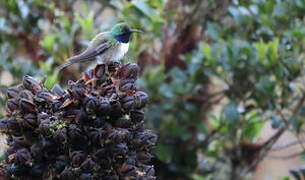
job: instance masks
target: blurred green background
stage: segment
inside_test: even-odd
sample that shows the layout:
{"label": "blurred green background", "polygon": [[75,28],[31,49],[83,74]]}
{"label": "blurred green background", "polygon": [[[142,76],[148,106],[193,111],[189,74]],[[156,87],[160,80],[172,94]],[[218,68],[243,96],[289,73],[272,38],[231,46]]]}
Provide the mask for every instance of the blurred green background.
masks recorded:
{"label": "blurred green background", "polygon": [[[88,64],[73,65],[59,74],[54,68],[64,63],[66,59],[84,50],[91,39],[99,32],[108,30],[117,22],[128,22],[131,27],[143,30],[142,34],[134,35],[129,51],[124,60],[138,63],[141,68],[141,77],[138,81],[139,88],[149,94],[150,100],[146,112],[146,125],[159,135],[158,143],[154,150],[154,163],[158,179],[175,180],[227,180],[250,179],[261,161],[273,150],[280,137],[286,132],[292,133],[297,140],[293,142],[279,142],[288,146],[304,143],[305,87],[304,69],[305,31],[305,0],[220,0],[91,0],[0,0],[0,118],[5,116],[6,91],[8,87],[20,83],[23,75],[28,74],[40,79],[47,77],[45,84],[50,89],[55,84],[65,85],[69,79],[75,80],[80,77],[80,73],[88,68]],[[284,180],[305,178],[305,168],[286,168],[288,176],[280,178]],[[267,124],[271,125],[275,133],[262,140],[259,135],[262,129]],[[305,148],[301,148],[300,152],[279,158],[279,163],[285,163],[285,158],[304,157]]]}

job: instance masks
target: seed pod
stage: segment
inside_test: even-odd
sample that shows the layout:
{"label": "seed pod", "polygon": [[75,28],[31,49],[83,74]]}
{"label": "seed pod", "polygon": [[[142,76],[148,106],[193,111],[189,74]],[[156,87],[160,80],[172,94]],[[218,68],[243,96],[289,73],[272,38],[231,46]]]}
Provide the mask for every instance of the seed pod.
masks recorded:
{"label": "seed pod", "polygon": [[43,101],[52,102],[56,100],[57,98],[56,96],[52,94],[48,91],[46,90],[42,90],[44,91],[40,91],[37,96],[39,98],[43,100]]}
{"label": "seed pod", "polygon": [[132,79],[136,80],[139,72],[140,71],[139,66],[135,63],[128,63],[124,65],[117,71],[118,80],[119,79]]}
{"label": "seed pod", "polygon": [[30,176],[34,178],[38,178],[42,177],[44,169],[41,165],[42,164],[34,164],[31,168],[29,172],[29,176]]}
{"label": "seed pod", "polygon": [[57,143],[60,144],[64,144],[66,143],[68,138],[67,136],[67,132],[66,128],[59,128],[61,129],[57,129],[54,134],[54,138]]}
{"label": "seed pod", "polygon": [[99,103],[99,111],[105,113],[109,111],[111,106],[110,107],[110,103],[108,99],[101,99]]}
{"label": "seed pod", "polygon": [[48,137],[46,136],[51,136],[52,134],[52,132],[50,128],[50,122],[49,120],[45,120],[41,122],[38,129],[39,129],[39,131],[42,135]]}
{"label": "seed pod", "polygon": [[134,108],[136,105],[135,97],[133,96],[128,96],[124,97],[121,101],[122,105],[122,107],[127,111]]}
{"label": "seed pod", "polygon": [[12,116],[13,117],[8,118],[7,125],[9,131],[15,134],[15,133],[19,133],[21,129],[20,128],[19,124],[16,118]]}
{"label": "seed pod", "polygon": [[33,93],[35,94],[41,91],[42,89],[42,87],[39,82],[35,80],[35,79],[31,77],[26,75],[26,76],[23,77],[23,86],[24,88],[29,90]]}
{"label": "seed pod", "polygon": [[120,118],[116,120],[115,119],[114,125],[115,127],[122,128],[127,128],[131,126],[132,124],[130,120],[125,118]]}
{"label": "seed pod", "polygon": [[146,175],[146,179],[150,180],[154,180],[156,178],[154,177],[155,171],[153,166],[146,166],[146,168],[144,170]]}
{"label": "seed pod", "polygon": [[131,120],[135,122],[139,122],[143,121],[144,117],[144,111],[141,109],[134,109],[136,110],[132,110],[130,113]]}
{"label": "seed pod", "polygon": [[135,91],[136,90],[135,81],[134,79],[127,79],[125,80],[121,80],[119,84],[119,90],[123,92]]}
{"label": "seed pod", "polygon": [[90,173],[82,173],[80,176],[80,180],[93,180],[94,179],[92,174]]}
{"label": "seed pod", "polygon": [[111,151],[115,157],[120,156],[125,156],[127,154],[128,150],[128,146],[124,143],[119,143],[112,147]]}
{"label": "seed pod", "polygon": [[73,172],[72,167],[68,166],[66,166],[64,170],[61,172],[60,177],[61,180],[75,180],[75,176]]}
{"label": "seed pod", "polygon": [[91,159],[93,158],[88,157],[81,163],[80,168],[88,172],[90,172],[90,170],[92,170],[98,165]]}
{"label": "seed pod", "polygon": [[95,76],[96,77],[100,79],[103,77],[104,77],[105,73],[105,65],[104,64],[101,64],[97,65],[94,69],[93,73]]}
{"label": "seed pod", "polygon": [[150,131],[147,130],[143,132],[138,132],[134,135],[133,142],[134,146],[139,147],[141,147],[145,149],[146,148],[148,149],[155,145],[157,138],[157,136]]}
{"label": "seed pod", "polygon": [[56,86],[55,84],[51,91],[52,93],[60,97],[63,96],[64,96],[65,92],[57,83]]}
{"label": "seed pod", "polygon": [[122,169],[121,167],[120,174],[124,177],[131,177],[136,175],[136,170],[135,166],[128,164],[124,163],[126,164],[123,164]]}
{"label": "seed pod", "polygon": [[89,137],[92,143],[93,144],[97,144],[95,145],[99,144],[102,144],[102,140],[105,133],[105,131],[103,129],[99,128],[98,129],[94,129],[89,132]]}
{"label": "seed pod", "polygon": [[20,165],[29,164],[31,161],[31,155],[29,151],[25,148],[24,148],[17,150],[17,151],[15,155],[15,163]]}
{"label": "seed pod", "polygon": [[8,122],[7,118],[3,118],[5,119],[1,119],[0,122],[0,132],[4,133],[8,132]]}
{"label": "seed pod", "polygon": [[11,145],[9,145],[15,149],[13,150],[17,150],[20,149],[24,147],[30,147],[30,143],[27,141],[26,140],[24,137],[13,137],[13,141]]}
{"label": "seed pod", "polygon": [[28,113],[35,112],[36,110],[35,104],[32,104],[34,103],[24,98],[21,98],[19,102],[21,110],[24,112],[30,112]]}
{"label": "seed pod", "polygon": [[74,167],[79,167],[84,160],[85,160],[86,156],[84,153],[85,152],[79,151],[73,151],[70,156],[72,165]]}
{"label": "seed pod", "polygon": [[100,148],[98,149],[93,153],[93,157],[98,160],[103,159],[109,157],[107,149],[104,148]]}
{"label": "seed pod", "polygon": [[15,112],[13,111],[18,110],[19,106],[19,103],[17,99],[8,99],[7,104],[7,110],[11,111],[9,112]]}
{"label": "seed pod", "polygon": [[63,155],[61,155],[56,158],[55,166],[55,170],[57,174],[58,174],[63,171],[68,164],[69,160],[67,156]]}
{"label": "seed pod", "polygon": [[138,161],[143,164],[146,164],[150,163],[152,156],[150,153],[146,152],[138,152],[136,158],[137,156],[137,161]]}
{"label": "seed pod", "polygon": [[42,146],[38,144],[34,144],[30,147],[30,151],[33,158],[34,159],[38,161],[40,161],[42,158],[42,154],[43,156],[42,151]]}
{"label": "seed pod", "polygon": [[70,138],[72,139],[76,139],[77,140],[78,138],[82,138],[82,132],[76,125],[72,124],[69,126],[69,133],[68,133]]}
{"label": "seed pod", "polygon": [[94,97],[89,97],[87,101],[85,102],[86,104],[86,112],[90,114],[94,113],[97,108],[98,102],[98,100]]}
{"label": "seed pod", "polygon": [[23,121],[20,123],[22,127],[27,128],[33,129],[37,127],[38,125],[37,118],[36,120],[36,115],[31,113],[29,113],[25,115],[24,114]]}
{"label": "seed pod", "polygon": [[136,91],[135,97],[136,101],[135,99],[136,108],[142,108],[147,104],[148,100],[148,96],[145,92],[139,91],[137,93]]}
{"label": "seed pod", "polygon": [[19,165],[15,163],[10,164],[9,166],[5,167],[5,172],[7,179],[10,179],[14,177],[18,177],[22,176],[25,172],[25,169],[23,168]]}
{"label": "seed pod", "polygon": [[16,86],[8,88],[7,93],[8,99],[18,98],[19,94],[21,90],[19,87]]}
{"label": "seed pod", "polygon": [[33,102],[33,98],[34,96],[32,92],[26,89],[24,91],[23,89],[20,93],[19,97],[22,98],[29,100],[31,102]]}

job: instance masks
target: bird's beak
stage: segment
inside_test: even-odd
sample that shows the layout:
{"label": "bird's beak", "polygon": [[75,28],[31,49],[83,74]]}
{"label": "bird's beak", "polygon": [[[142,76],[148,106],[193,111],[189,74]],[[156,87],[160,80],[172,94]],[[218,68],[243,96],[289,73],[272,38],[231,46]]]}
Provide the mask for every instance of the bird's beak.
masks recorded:
{"label": "bird's beak", "polygon": [[135,29],[131,29],[131,32],[143,33],[143,31]]}

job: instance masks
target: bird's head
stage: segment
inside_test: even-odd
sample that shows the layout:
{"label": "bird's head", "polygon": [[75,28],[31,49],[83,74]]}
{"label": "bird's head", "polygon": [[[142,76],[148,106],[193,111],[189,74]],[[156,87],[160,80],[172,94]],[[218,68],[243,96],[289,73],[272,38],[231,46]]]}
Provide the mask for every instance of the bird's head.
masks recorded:
{"label": "bird's head", "polygon": [[122,43],[127,43],[129,42],[131,38],[131,34],[135,32],[142,32],[142,31],[135,29],[131,29],[127,23],[120,23],[118,24],[117,24],[112,28],[111,33],[114,37],[117,40]]}

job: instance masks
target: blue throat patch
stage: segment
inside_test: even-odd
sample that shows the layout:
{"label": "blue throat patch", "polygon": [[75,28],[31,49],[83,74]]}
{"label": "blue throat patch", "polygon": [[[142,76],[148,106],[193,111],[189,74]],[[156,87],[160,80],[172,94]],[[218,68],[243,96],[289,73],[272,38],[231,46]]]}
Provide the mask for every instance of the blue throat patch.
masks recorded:
{"label": "blue throat patch", "polygon": [[129,38],[130,36],[123,35],[119,36],[121,35],[115,35],[115,39],[122,43],[128,43],[129,42]]}

